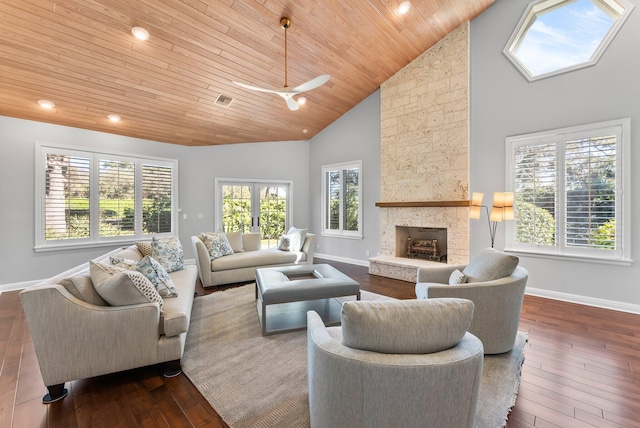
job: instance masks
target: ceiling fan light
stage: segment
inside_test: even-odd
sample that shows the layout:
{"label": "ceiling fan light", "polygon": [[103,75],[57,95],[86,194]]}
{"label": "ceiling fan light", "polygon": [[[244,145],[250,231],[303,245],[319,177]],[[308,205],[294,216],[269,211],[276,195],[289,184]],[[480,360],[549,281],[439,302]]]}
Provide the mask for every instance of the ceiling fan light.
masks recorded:
{"label": "ceiling fan light", "polygon": [[43,108],[47,109],[51,109],[55,107],[55,103],[52,102],[52,101],[42,99],[37,101],[37,103]]}
{"label": "ceiling fan light", "polygon": [[142,40],[148,40],[149,38],[149,33],[145,28],[141,27],[132,27],[131,32],[137,39]]}
{"label": "ceiling fan light", "polygon": [[303,105],[305,104],[307,99],[305,98],[307,97],[301,96],[297,98],[297,101],[298,105]]}
{"label": "ceiling fan light", "polygon": [[121,116],[117,114],[111,114],[107,115],[108,119],[113,122],[119,122],[121,120]]}
{"label": "ceiling fan light", "polygon": [[406,14],[409,10],[411,6],[411,2],[409,1],[404,1],[398,6],[397,11],[398,14],[402,15]]}

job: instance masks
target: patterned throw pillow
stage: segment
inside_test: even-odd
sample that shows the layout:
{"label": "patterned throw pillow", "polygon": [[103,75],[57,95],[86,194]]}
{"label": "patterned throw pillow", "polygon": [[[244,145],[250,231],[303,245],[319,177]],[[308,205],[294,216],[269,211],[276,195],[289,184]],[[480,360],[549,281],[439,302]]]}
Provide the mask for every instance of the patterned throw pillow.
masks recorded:
{"label": "patterned throw pillow", "polygon": [[467,282],[467,278],[465,274],[460,271],[461,270],[455,269],[451,274],[449,280],[449,285],[452,285],[463,284]]}
{"label": "patterned throw pillow", "polygon": [[92,281],[97,292],[106,302],[113,306],[129,305],[150,302],[155,303],[159,303],[160,309],[163,312],[163,300],[153,285],[144,275],[139,272],[126,269],[98,262],[90,261],[90,272]]}
{"label": "patterned throw pillow", "polygon": [[130,270],[135,270],[143,274],[155,287],[158,292],[163,298],[176,297],[179,295],[171,279],[166,271],[158,261],[149,256],[145,256],[138,262],[128,259],[111,256],[110,259],[112,265],[124,268]]}
{"label": "patterned throw pillow", "polygon": [[291,241],[290,237],[287,235],[282,235],[280,238],[278,246],[278,250],[286,251],[290,251]]}
{"label": "patterned throw pillow", "polygon": [[152,252],[151,241],[139,241],[135,243],[138,249],[143,256],[151,256]]}
{"label": "patterned throw pillow", "polygon": [[154,237],[151,242],[152,252],[152,257],[158,261],[167,272],[172,272],[185,269],[184,254],[180,241],[178,237],[170,237],[158,239]]}
{"label": "patterned throw pillow", "polygon": [[235,254],[224,232],[215,232],[213,233],[203,233],[199,236],[203,242],[208,250],[211,258],[215,259],[226,255],[230,255]]}

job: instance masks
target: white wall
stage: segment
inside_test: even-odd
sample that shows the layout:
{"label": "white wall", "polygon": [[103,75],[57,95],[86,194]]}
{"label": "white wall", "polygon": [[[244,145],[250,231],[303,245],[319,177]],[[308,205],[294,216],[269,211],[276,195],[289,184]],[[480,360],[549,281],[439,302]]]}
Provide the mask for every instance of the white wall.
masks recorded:
{"label": "white wall", "polygon": [[[501,52],[528,4],[529,0],[497,0],[491,7],[471,23],[471,145],[470,149],[471,167],[470,191],[480,191],[486,194],[505,189],[505,138],[509,136],[620,118],[630,117],[632,126],[631,166],[640,164],[640,151],[637,146],[640,134],[640,56],[637,51],[640,38],[640,5],[638,0],[630,0],[636,8],[599,61],[595,66],[530,83],[525,79]],[[639,289],[640,267],[637,262],[630,267],[529,257],[521,256],[521,264],[530,271],[528,286],[538,294],[627,310],[640,309],[640,293]],[[471,221],[471,256],[489,243],[487,221]],[[640,208],[638,193],[640,182],[639,169],[631,170],[631,211],[635,219]],[[633,224],[631,258],[637,258],[637,250],[640,246],[640,228]],[[496,248],[504,248],[504,228],[498,227]]]}
{"label": "white wall", "polygon": [[362,160],[363,193],[362,199],[363,209],[363,223],[364,239],[358,240],[323,236],[319,236],[317,254],[333,259],[349,261],[354,263],[367,265],[367,250],[372,257],[378,254],[380,242],[379,210],[374,203],[380,201],[380,91],[378,90],[360,103],[318,134],[311,140],[309,168],[311,220],[310,227],[317,232],[321,230],[322,193],[321,166],[324,165],[357,160]]}
{"label": "white wall", "polygon": [[[35,140],[52,143],[178,159],[179,163],[179,206],[187,217],[186,221],[180,215],[179,232],[186,258],[194,258],[189,236],[213,228],[214,177],[292,180],[294,196],[293,220],[296,225],[309,224],[308,166],[309,141],[246,144],[202,147],[188,147],[132,138],[111,134],[0,116],[0,243],[0,291],[3,285],[25,283],[49,277],[104,253],[111,247],[34,253],[35,227]],[[199,213],[204,215],[203,219],[196,218]]]}

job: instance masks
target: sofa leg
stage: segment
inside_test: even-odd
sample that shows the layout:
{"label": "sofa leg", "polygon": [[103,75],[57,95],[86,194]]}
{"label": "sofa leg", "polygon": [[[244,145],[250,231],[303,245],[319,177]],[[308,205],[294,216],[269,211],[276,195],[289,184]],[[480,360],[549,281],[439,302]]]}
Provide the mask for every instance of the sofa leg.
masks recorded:
{"label": "sofa leg", "polygon": [[163,364],[164,365],[164,369],[163,376],[169,378],[177,376],[181,374],[182,372],[180,361],[181,360],[174,360]]}
{"label": "sofa leg", "polygon": [[48,392],[43,398],[42,401],[45,404],[49,404],[62,399],[68,395],[68,390],[64,387],[64,383],[53,385],[47,386]]}

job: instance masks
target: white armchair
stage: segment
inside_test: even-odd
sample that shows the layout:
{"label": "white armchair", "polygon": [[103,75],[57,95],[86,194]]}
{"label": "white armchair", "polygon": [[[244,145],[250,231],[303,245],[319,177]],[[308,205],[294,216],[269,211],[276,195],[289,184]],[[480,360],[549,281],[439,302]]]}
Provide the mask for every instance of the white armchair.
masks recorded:
{"label": "white armchair", "polygon": [[433,300],[348,301],[344,303],[342,311],[342,327],[326,327],[316,312],[308,311],[308,368],[310,421],[313,428],[354,427],[370,428],[395,426],[402,427],[439,428],[444,427],[473,428],[483,363],[483,350],[481,341],[466,331],[473,313],[473,302],[461,299],[438,299]]}
{"label": "white armchair", "polygon": [[[446,265],[434,268],[419,268],[417,274],[416,295],[417,299],[452,298],[461,298],[473,301],[476,309],[468,331],[482,340],[485,354],[497,354],[507,352],[513,348],[517,334],[528,274],[525,268],[518,266],[519,258],[490,248],[483,250],[466,265]],[[462,282],[455,285],[456,280]]]}

